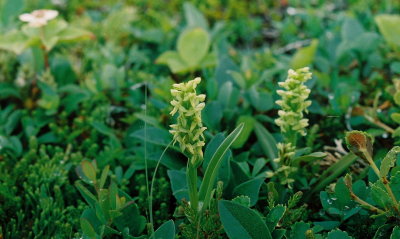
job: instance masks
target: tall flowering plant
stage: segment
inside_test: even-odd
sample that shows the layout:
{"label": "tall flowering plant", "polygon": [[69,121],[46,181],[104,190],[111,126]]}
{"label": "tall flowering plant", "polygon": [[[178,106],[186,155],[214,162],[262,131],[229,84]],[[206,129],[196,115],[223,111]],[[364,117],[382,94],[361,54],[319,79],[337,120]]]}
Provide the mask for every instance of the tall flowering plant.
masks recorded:
{"label": "tall flowering plant", "polygon": [[171,90],[171,95],[174,97],[170,104],[174,107],[170,113],[173,116],[177,115],[175,124],[170,125],[171,129],[170,132],[173,136],[174,143],[178,142],[181,150],[188,157],[187,170],[186,172],[190,203],[191,208],[200,215],[204,208],[208,208],[212,195],[212,191],[215,185],[217,174],[221,164],[223,157],[229,148],[239,135],[243,128],[243,124],[239,125],[233,132],[229,134],[226,138],[219,146],[209,161],[199,190],[197,187],[198,177],[197,170],[201,165],[203,161],[203,147],[205,143],[204,131],[207,129],[203,125],[201,117],[201,112],[205,106],[204,102],[206,97],[204,94],[197,94],[196,89],[201,81],[200,77],[185,83],[174,84]]}
{"label": "tall flowering plant", "polygon": [[297,141],[299,135],[304,136],[306,135],[306,128],[308,125],[308,119],[304,118],[304,113],[308,113],[307,108],[311,105],[311,101],[307,100],[311,91],[303,84],[310,79],[311,79],[312,75],[308,67],[295,70],[290,69],[288,72],[288,78],[283,82],[278,83],[284,89],[277,90],[277,94],[281,96],[281,99],[275,102],[282,108],[278,112],[279,117],[274,122],[279,126],[285,142],[277,144],[278,152],[278,158],[273,160],[280,165],[279,169],[269,175],[271,177],[277,174],[283,173],[284,176],[281,183],[290,185],[295,180],[288,176],[297,170],[297,168],[290,165],[295,153]]}

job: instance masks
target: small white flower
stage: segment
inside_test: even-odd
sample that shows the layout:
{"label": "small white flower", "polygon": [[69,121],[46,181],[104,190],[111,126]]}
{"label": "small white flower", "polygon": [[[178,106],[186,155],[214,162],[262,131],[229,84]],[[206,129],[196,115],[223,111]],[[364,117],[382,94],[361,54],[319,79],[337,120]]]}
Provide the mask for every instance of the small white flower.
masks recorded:
{"label": "small white flower", "polygon": [[19,19],[24,22],[28,22],[30,27],[38,28],[46,25],[48,21],[53,19],[57,17],[58,15],[58,11],[54,10],[42,9],[40,10],[36,10],[30,13],[26,13],[19,15]]}
{"label": "small white flower", "polygon": [[15,83],[18,87],[23,88],[25,86],[26,86],[27,83],[25,78],[22,76],[18,76],[15,82]]}

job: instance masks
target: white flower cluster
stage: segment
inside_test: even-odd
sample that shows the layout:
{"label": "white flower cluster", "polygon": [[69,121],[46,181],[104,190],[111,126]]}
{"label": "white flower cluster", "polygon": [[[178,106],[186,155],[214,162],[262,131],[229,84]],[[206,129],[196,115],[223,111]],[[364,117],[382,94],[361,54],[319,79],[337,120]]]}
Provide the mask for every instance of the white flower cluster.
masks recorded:
{"label": "white flower cluster", "polygon": [[296,70],[289,69],[288,73],[288,77],[285,82],[280,82],[279,85],[285,89],[283,90],[277,90],[277,94],[281,96],[282,100],[277,100],[275,103],[282,107],[278,112],[279,118],[274,121],[281,129],[282,133],[295,132],[299,133],[304,136],[306,133],[305,129],[308,125],[308,119],[303,119],[303,112],[307,112],[307,107],[311,106],[311,101],[306,100],[310,94],[310,90],[303,84],[308,80],[312,78],[312,74],[307,67]]}
{"label": "white flower cluster", "polygon": [[19,15],[19,19],[24,22],[28,22],[29,27],[38,28],[47,25],[48,21],[52,20],[58,16],[58,11],[54,10],[42,9],[40,10],[36,10],[30,13],[26,13]]}
{"label": "white flower cluster", "polygon": [[179,142],[181,150],[184,152],[188,152],[191,156],[191,162],[193,165],[197,165],[203,160],[203,152],[202,148],[205,144],[204,140],[205,140],[203,133],[207,128],[202,125],[201,112],[205,105],[204,101],[206,96],[204,94],[196,95],[196,88],[197,86],[202,80],[198,77],[186,83],[174,84],[171,93],[174,98],[171,102],[171,104],[174,108],[169,114],[174,115],[178,112],[177,123],[170,125],[171,129],[170,132],[173,136],[174,142]]}

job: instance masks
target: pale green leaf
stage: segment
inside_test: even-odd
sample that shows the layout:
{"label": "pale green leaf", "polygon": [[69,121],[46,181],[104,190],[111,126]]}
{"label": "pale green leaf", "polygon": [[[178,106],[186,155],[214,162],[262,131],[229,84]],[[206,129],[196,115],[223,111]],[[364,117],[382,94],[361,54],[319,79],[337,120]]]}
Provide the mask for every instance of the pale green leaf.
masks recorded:
{"label": "pale green leaf", "polygon": [[193,67],[198,65],[206,55],[208,51],[210,44],[210,38],[208,34],[204,29],[200,28],[195,28],[191,29],[187,29],[179,36],[177,44],[177,50],[181,58],[189,67]]}
{"label": "pale green leaf", "polygon": [[318,40],[314,39],[309,46],[305,47],[302,48],[297,51],[293,57],[290,64],[292,69],[297,69],[308,66],[314,61],[314,59],[318,44]]}
{"label": "pale green leaf", "polygon": [[384,158],[381,163],[380,170],[380,176],[382,177],[386,177],[388,174],[390,169],[394,166],[397,159],[397,156],[400,152],[400,146],[395,146],[388,152]]}
{"label": "pale green leaf", "polygon": [[377,24],[379,29],[387,43],[394,49],[398,51],[400,50],[400,15],[396,15],[382,14],[384,15],[379,15],[375,17],[375,21]]}

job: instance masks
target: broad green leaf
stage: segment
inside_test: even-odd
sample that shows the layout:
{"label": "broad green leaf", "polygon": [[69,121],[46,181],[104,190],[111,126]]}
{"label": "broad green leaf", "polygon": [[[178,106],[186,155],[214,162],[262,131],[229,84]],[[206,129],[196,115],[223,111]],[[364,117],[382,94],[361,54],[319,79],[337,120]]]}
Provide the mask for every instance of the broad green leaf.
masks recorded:
{"label": "broad green leaf", "polygon": [[273,231],[278,223],[282,218],[286,210],[286,207],[282,205],[278,205],[271,209],[271,210],[266,217],[266,222],[268,227],[270,231]]}
{"label": "broad green leaf", "polygon": [[184,171],[174,170],[168,170],[167,173],[171,183],[171,186],[172,192],[175,197],[178,201],[180,201],[185,198],[187,200],[189,199],[187,183],[186,177],[186,173]]}
{"label": "broad green leaf", "polygon": [[[0,99],[12,98],[13,97],[17,98],[21,98],[21,96],[20,92],[14,84],[4,83],[6,82],[0,82]],[[0,44],[1,45],[1,42]],[[1,49],[1,46],[0,47]]]}
{"label": "broad green leaf", "polygon": [[93,207],[97,201],[96,195],[95,197],[86,187],[84,187],[78,180],[75,184],[75,185],[80,193],[81,193],[82,197],[86,200],[87,203]]}
{"label": "broad green leaf", "polygon": [[177,50],[182,60],[190,67],[197,66],[206,55],[208,51],[210,44],[210,38],[208,34],[204,29],[200,28],[194,28],[192,29],[187,29],[179,36],[177,44]]}
{"label": "broad green leaf", "polygon": [[306,236],[306,231],[310,229],[310,225],[308,223],[302,222],[297,222],[293,225],[291,233],[291,237],[288,238],[295,239],[307,239]]}
{"label": "broad green leaf", "polygon": [[280,239],[285,237],[284,236],[286,233],[286,229],[275,229],[272,233],[272,238],[276,239]]}
{"label": "broad green leaf", "polygon": [[400,113],[394,112],[396,113],[392,113],[391,116],[392,120],[399,124],[400,124]]}
{"label": "broad green leaf", "polygon": [[398,51],[400,50],[400,15],[396,15],[382,14],[384,15],[379,15],[375,17],[375,21],[377,24],[379,29],[387,43],[395,50]]}
{"label": "broad green leaf", "polygon": [[318,44],[318,40],[314,39],[309,46],[305,47],[302,48],[297,51],[293,57],[290,64],[292,69],[296,69],[308,66],[314,61],[314,59]]}
{"label": "broad green leaf", "polygon": [[218,101],[223,107],[224,109],[229,108],[236,103],[235,98],[236,98],[235,95],[234,88],[232,82],[228,81],[229,82],[225,82],[220,88],[218,96]]}
{"label": "broad green leaf", "polygon": [[388,174],[390,169],[395,166],[398,154],[400,153],[400,146],[395,146],[388,152],[384,158],[381,163],[380,170],[380,176],[382,177],[386,177]]}
{"label": "broad green leaf", "polygon": [[136,10],[132,7],[125,6],[116,11],[111,11],[111,12],[104,21],[102,21],[101,33],[108,39],[106,40],[113,41],[117,40],[121,37],[130,34],[131,23],[136,17]]}
{"label": "broad green leaf", "polygon": [[393,203],[391,198],[385,188],[382,182],[380,181],[378,181],[374,183],[375,184],[370,183],[371,195],[372,198],[379,207],[379,208],[390,209],[393,207]]}
{"label": "broad green leaf", "polygon": [[96,181],[96,170],[92,163],[86,160],[83,160],[80,165],[83,171],[83,172],[87,178],[89,178],[92,182]]}
{"label": "broad green leaf", "polygon": [[242,123],[244,123],[244,127],[242,131],[238,137],[232,145],[232,148],[241,148],[247,141],[254,128],[256,121],[253,117],[248,115],[244,115],[239,117],[236,123],[236,125],[238,125]]}
{"label": "broad green leaf", "polygon": [[6,27],[10,21],[11,20],[20,14],[21,12],[24,8],[25,7],[24,0],[3,0],[5,1],[0,1],[0,25],[5,23]]}
{"label": "broad green leaf", "polygon": [[50,21],[49,22],[43,29],[44,29],[44,37],[41,36],[40,32],[39,35],[41,38],[41,40],[47,51],[49,51],[56,45],[60,38],[59,35],[68,25],[68,23],[63,20],[56,20],[58,19]]}
{"label": "broad green leaf", "polygon": [[148,128],[135,131],[134,133],[130,134],[130,136],[138,139],[148,141],[146,142],[151,143],[157,145],[166,147],[171,142],[172,138],[171,134],[167,131],[168,130],[152,127],[148,127]]}
{"label": "broad green leaf", "polygon": [[261,186],[265,179],[260,177],[259,178],[255,178],[245,182],[235,187],[233,192],[235,196],[237,196],[244,195],[249,197],[251,201],[250,206],[254,206],[257,202],[258,201],[259,193]]}
{"label": "broad green leaf", "polygon": [[250,102],[254,108],[258,111],[267,111],[273,108],[274,104],[274,101],[271,93],[267,92],[260,92],[257,86],[255,85],[254,85],[248,89],[247,92],[248,97],[249,95]]}
{"label": "broad green leaf", "polygon": [[261,147],[268,158],[272,160],[278,157],[278,150],[276,146],[277,144],[276,140],[274,138],[268,131],[264,126],[257,122],[256,121],[254,128],[257,137]]}
{"label": "broad green leaf", "polygon": [[344,209],[349,205],[351,201],[350,192],[346,185],[345,184],[343,178],[340,178],[335,185],[335,195],[336,197],[335,204],[337,204],[339,209]]}
{"label": "broad green leaf", "polygon": [[211,193],[214,186],[218,171],[222,162],[223,157],[229,148],[239,135],[245,125],[241,124],[232,131],[227,137],[220,145],[216,151],[211,159],[209,164],[205,172],[203,181],[200,188],[199,195],[199,200],[203,202],[203,208],[207,208],[208,204],[211,199]]}
{"label": "broad green leaf", "polygon": [[222,200],[218,202],[218,204],[221,221],[224,227],[225,232],[226,232],[230,239],[272,239],[271,233],[268,228],[259,215],[251,209],[233,202]]}
{"label": "broad green leaf", "polygon": [[84,29],[79,28],[71,26],[68,26],[68,27],[58,34],[59,41],[60,43],[69,42],[79,41],[93,39],[94,37],[93,33],[90,32]]}
{"label": "broad green leaf", "polygon": [[341,31],[341,36],[343,40],[348,41],[352,41],[358,37],[365,32],[362,25],[361,25],[359,21],[353,18],[346,18],[346,19],[343,24]]}
{"label": "broad green leaf", "polygon": [[140,234],[145,228],[146,223],[146,219],[143,215],[142,217],[139,213],[139,210],[136,204],[128,204],[130,205],[122,209],[122,215],[114,219],[115,224],[119,231],[125,231],[123,230],[129,229],[129,233],[132,235],[136,236]]}
{"label": "broad green leaf", "polygon": [[189,71],[190,68],[189,67],[182,59],[178,53],[179,52],[173,51],[168,51],[166,52],[165,52],[156,59],[156,63],[159,64],[164,64],[168,65],[168,66],[173,73],[183,73]]}
{"label": "broad green leaf", "polygon": [[328,233],[327,239],[350,239],[353,237],[348,236],[347,232],[344,232],[338,229],[336,230],[334,230]]}
{"label": "broad green leaf", "polygon": [[22,32],[15,30],[4,34],[0,35],[0,49],[14,52],[16,54],[21,54],[24,49],[28,47],[30,42],[28,41],[27,36],[25,36]]}
{"label": "broad green leaf", "polygon": [[218,127],[223,116],[223,107],[222,107],[220,102],[216,101],[214,101],[207,103],[202,113],[202,117],[204,124],[209,128],[207,129],[213,130],[218,129]]}
{"label": "broad green leaf", "polygon": [[390,237],[390,239],[396,239],[400,238],[400,228],[399,226],[395,226],[393,229],[392,233]]}
{"label": "broad green leaf", "polygon": [[400,92],[396,92],[393,97],[394,100],[397,105],[400,105]]}
{"label": "broad green leaf", "polygon": [[398,200],[400,199],[400,171],[397,171],[397,172],[391,175],[389,184],[393,192],[393,193]]}
{"label": "broad green leaf", "polygon": [[232,199],[232,202],[234,202],[243,206],[250,208],[250,198],[248,196],[240,195],[242,196],[238,196]]}
{"label": "broad green leaf", "polygon": [[89,221],[84,218],[81,218],[80,221],[83,234],[88,237],[92,239],[96,239],[97,237],[97,235],[94,229],[90,223],[89,222]]}
{"label": "broad green leaf", "polygon": [[199,67],[204,68],[214,67],[217,64],[218,60],[217,56],[214,52],[210,52],[204,57],[203,58],[199,64]]}
{"label": "broad green leaf", "polygon": [[154,233],[154,235],[149,239],[174,239],[175,237],[175,225],[173,220],[168,220],[168,221],[162,224]]}
{"label": "broad green leaf", "polygon": [[392,232],[393,225],[388,223],[381,225],[376,231],[374,237],[373,235],[373,239],[386,239],[390,237]]}
{"label": "broad green leaf", "polygon": [[315,225],[321,226],[324,230],[331,230],[338,227],[339,225],[340,227],[341,222],[339,221],[323,221],[319,222],[313,222],[314,226]]}

